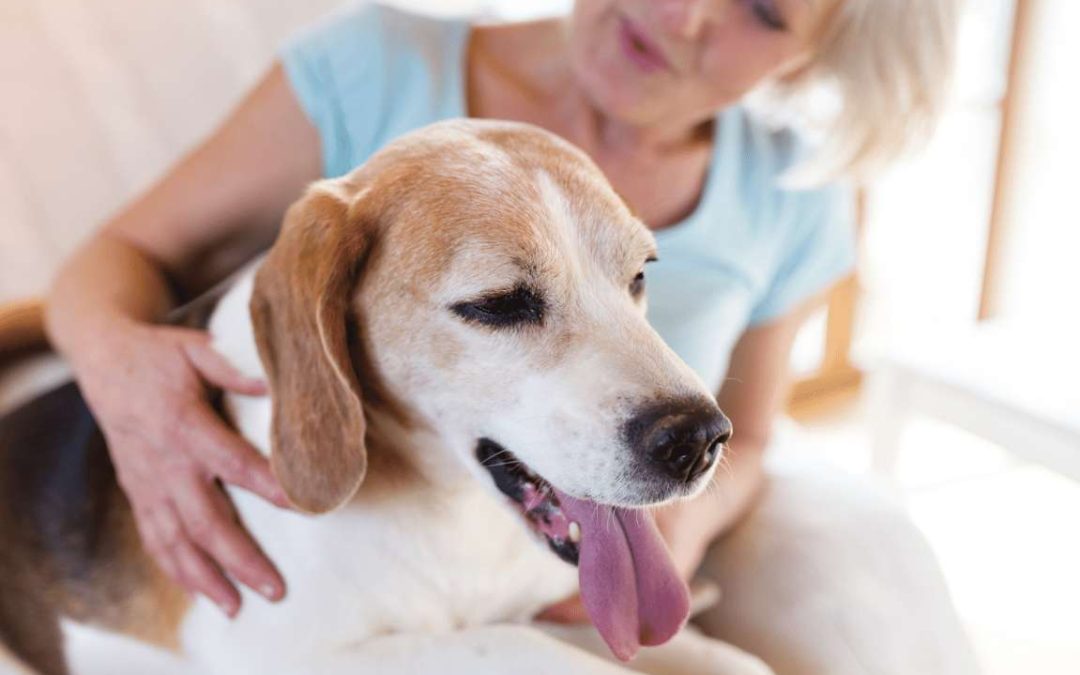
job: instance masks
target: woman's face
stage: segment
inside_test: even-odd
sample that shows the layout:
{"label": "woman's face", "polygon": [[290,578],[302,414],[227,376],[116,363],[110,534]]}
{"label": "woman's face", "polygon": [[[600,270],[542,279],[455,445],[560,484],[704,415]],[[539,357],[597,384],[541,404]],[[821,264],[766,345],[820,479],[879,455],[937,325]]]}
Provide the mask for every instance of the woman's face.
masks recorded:
{"label": "woman's face", "polygon": [[810,58],[816,37],[827,16],[841,0],[577,0],[572,19],[571,46],[574,72],[595,105],[609,115],[636,125],[649,126],[698,122],[710,118],[718,110],[734,103],[766,78],[794,71]]}

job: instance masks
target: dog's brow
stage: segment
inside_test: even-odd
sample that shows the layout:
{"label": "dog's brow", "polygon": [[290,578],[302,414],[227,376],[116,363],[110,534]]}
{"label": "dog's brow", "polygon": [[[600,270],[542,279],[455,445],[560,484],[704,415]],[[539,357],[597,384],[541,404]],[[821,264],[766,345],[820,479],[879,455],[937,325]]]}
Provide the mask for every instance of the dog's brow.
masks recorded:
{"label": "dog's brow", "polygon": [[650,242],[643,242],[639,245],[633,246],[630,253],[633,257],[631,261],[633,265],[639,265],[643,263],[654,261],[658,259],[658,252],[656,246]]}

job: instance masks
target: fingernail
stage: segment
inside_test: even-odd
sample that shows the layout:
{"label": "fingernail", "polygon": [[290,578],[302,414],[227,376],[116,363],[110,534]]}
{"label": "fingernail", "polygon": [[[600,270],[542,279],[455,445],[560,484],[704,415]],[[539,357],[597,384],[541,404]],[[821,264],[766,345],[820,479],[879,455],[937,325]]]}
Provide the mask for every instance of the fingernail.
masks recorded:
{"label": "fingernail", "polygon": [[222,601],[216,603],[219,608],[227,617],[231,619],[235,616],[237,609],[232,605]]}
{"label": "fingernail", "polygon": [[274,601],[277,597],[277,593],[275,587],[271,584],[264,584],[259,587],[259,592],[265,597],[269,600]]}

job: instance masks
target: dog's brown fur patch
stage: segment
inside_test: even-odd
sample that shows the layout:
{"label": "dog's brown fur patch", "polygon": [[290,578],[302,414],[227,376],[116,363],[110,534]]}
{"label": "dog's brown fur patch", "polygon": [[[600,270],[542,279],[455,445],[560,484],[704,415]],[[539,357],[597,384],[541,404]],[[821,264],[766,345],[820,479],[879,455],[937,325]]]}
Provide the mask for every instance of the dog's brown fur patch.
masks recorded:
{"label": "dog's brown fur patch", "polygon": [[[257,344],[273,393],[272,465],[290,498],[304,510],[321,513],[350,498],[368,473],[379,473],[380,489],[411,481],[417,475],[394,450],[393,425],[409,427],[408,409],[393,399],[370,358],[372,333],[387,344],[421,346],[449,369],[458,359],[460,344],[419,331],[407,318],[432,314],[430,291],[469,247],[499,251],[485,259],[507,261],[525,278],[555,278],[568,251],[581,251],[611,279],[625,274],[628,261],[644,261],[655,243],[606,184],[600,171],[582,152],[544,132],[523,125],[451,123],[385,150],[348,177],[318,183],[290,210],[277,243],[257,275],[250,308]],[[189,604],[185,594],[166,580],[140,546],[131,508],[118,484],[102,436],[73,383],[38,399],[0,421],[0,597],[0,639],[21,659],[47,675],[66,674],[58,620],[64,615],[168,647],[176,646],[177,628]],[[552,364],[582,338],[588,327],[565,328],[534,349]],[[545,174],[558,186],[575,226],[560,228],[542,192]],[[393,422],[384,429],[368,429],[367,420],[374,411]],[[566,277],[563,287],[583,280]]]}
{"label": "dog's brown fur patch", "polygon": [[176,630],[189,600],[179,588],[168,582],[141,548],[130,507],[116,481],[103,438],[74,384],[68,384],[24,405],[0,421],[0,541],[0,638],[14,654],[38,671],[50,675],[66,674],[59,624],[60,616],[114,630],[163,647],[177,646]]}

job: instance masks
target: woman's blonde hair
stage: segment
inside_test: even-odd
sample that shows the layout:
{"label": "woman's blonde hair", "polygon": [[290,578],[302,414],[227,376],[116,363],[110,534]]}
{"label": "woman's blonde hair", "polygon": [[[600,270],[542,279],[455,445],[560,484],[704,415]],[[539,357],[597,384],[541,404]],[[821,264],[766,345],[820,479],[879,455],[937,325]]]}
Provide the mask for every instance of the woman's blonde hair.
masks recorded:
{"label": "woman's blonde hair", "polygon": [[[815,154],[787,174],[788,181],[803,184],[817,183],[843,175],[864,177],[928,138],[945,106],[953,68],[961,0],[842,0],[825,26],[815,53],[804,67],[771,87],[772,93],[794,102],[830,100],[829,111],[812,113],[810,121],[821,133],[821,145]],[[829,94],[822,98],[822,85]]]}

